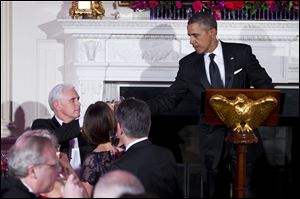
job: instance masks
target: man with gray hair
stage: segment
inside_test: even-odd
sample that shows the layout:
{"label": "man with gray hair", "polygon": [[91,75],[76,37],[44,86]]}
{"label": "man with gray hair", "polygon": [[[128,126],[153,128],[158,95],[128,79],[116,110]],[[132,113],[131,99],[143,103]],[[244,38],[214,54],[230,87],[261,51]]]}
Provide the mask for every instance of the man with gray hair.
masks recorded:
{"label": "man with gray hair", "polygon": [[[15,144],[11,148],[8,153],[8,168],[9,176],[1,178],[1,198],[36,198],[42,193],[49,192],[54,188],[54,184],[58,177],[60,167],[59,166],[59,161],[56,153],[57,151],[57,142],[55,137],[45,130],[34,130],[26,132],[17,139]],[[79,180],[77,177],[71,174],[69,175],[64,188],[62,189],[63,197],[84,197],[86,193]]]}
{"label": "man with gray hair", "polygon": [[136,99],[126,99],[120,103],[115,113],[118,124],[117,125],[117,136],[120,140],[120,143],[124,144],[126,148],[125,154],[112,164],[112,169],[119,169],[128,171],[137,176],[145,188],[147,194],[153,194],[158,197],[166,198],[175,197],[182,197],[182,194],[179,188],[176,170],[176,162],[173,154],[169,149],[154,145],[151,142],[148,138],[151,124],[151,115],[149,107],[144,101]]}
{"label": "man with gray hair", "polygon": [[48,102],[51,109],[54,113],[54,116],[50,119],[36,119],[32,125],[32,129],[47,129],[54,133],[57,138],[60,145],[60,151],[66,153],[71,159],[71,163],[74,169],[80,169],[80,164],[84,159],[85,154],[91,152],[95,147],[90,145],[81,137],[79,120],[78,119],[80,115],[80,107],[79,96],[73,85],[69,84],[57,84],[50,92],[48,98]]}
{"label": "man with gray hair", "polygon": [[135,196],[141,196],[145,194],[145,190],[142,184],[138,178],[129,172],[120,170],[114,170],[116,171],[111,171],[100,177],[96,185],[95,185],[93,197],[96,198],[118,198],[126,195]]}

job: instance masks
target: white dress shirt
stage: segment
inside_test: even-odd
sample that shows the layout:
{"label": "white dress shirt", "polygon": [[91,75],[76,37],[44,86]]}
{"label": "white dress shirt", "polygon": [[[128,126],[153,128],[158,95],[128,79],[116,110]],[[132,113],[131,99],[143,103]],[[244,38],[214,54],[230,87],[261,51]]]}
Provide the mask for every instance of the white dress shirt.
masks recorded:
{"label": "white dress shirt", "polygon": [[[78,142],[78,138],[77,137],[70,140],[69,141],[69,148],[71,151],[69,152],[70,158],[70,163],[72,167],[73,167],[75,171],[80,171],[81,167],[81,160],[79,146]],[[56,120],[61,124],[59,125],[63,125],[63,121],[59,119],[59,118],[55,116]]]}
{"label": "white dress shirt", "polygon": [[209,69],[210,59],[209,55],[212,53],[216,54],[215,55],[214,60],[218,67],[220,72],[221,79],[223,83],[224,88],[225,86],[225,69],[223,55],[222,46],[220,41],[218,39],[218,44],[216,49],[213,52],[207,53],[204,54],[205,68],[206,73],[209,83],[211,83]]}

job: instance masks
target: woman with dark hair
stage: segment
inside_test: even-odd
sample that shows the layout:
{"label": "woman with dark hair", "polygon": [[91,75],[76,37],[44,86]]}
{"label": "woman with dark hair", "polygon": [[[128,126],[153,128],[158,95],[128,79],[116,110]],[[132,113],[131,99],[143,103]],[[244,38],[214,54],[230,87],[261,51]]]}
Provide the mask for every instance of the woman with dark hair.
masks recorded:
{"label": "woman with dark hair", "polygon": [[[116,159],[121,155],[121,152],[116,152],[116,147],[112,141],[112,138],[114,138],[116,130],[116,120],[113,112],[111,108],[104,102],[99,101],[95,103],[90,105],[87,109],[84,116],[83,127],[83,136],[88,142],[97,146],[91,153],[86,156],[82,168],[80,178],[84,185],[90,196],[92,195],[93,189],[98,180],[103,174],[107,172],[111,162]],[[115,153],[111,153],[112,150]]]}

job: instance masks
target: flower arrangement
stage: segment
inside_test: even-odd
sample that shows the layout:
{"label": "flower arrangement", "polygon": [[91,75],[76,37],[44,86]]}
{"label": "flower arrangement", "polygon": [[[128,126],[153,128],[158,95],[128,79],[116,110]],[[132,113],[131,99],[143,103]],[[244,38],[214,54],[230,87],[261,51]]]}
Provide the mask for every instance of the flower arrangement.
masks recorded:
{"label": "flower arrangement", "polygon": [[[164,7],[165,9],[170,10],[174,13],[174,10],[185,9],[186,12],[190,12],[194,13],[199,11],[210,12],[215,16],[217,20],[223,19],[237,19],[241,18],[248,19],[247,16],[254,16],[258,14],[258,13],[264,15],[265,11],[285,13],[285,17],[286,18],[293,16],[292,19],[298,19],[299,7],[299,1],[132,1],[131,8],[135,11],[144,11],[149,9],[151,10]],[[254,18],[259,20],[261,16]],[[186,14],[184,18],[190,17]],[[229,15],[229,18],[225,17]],[[244,14],[246,16],[240,16]],[[172,18],[176,19],[174,16]],[[284,16],[280,17],[284,18]]]}
{"label": "flower arrangement", "polygon": [[135,11],[144,11],[148,9],[149,8],[154,8],[160,6],[174,6],[174,4],[177,8],[181,8],[183,4],[182,3],[181,1],[133,1],[131,8]]}

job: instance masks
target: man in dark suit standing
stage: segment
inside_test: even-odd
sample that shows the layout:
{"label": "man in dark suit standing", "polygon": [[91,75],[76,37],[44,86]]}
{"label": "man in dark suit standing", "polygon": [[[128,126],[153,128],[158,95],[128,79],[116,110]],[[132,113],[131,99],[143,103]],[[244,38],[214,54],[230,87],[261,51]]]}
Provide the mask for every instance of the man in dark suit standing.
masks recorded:
{"label": "man in dark suit standing", "polygon": [[[231,43],[223,42],[217,39],[217,23],[213,15],[209,13],[197,12],[188,21],[187,29],[190,39],[190,43],[196,51],[179,60],[179,69],[176,79],[163,95],[148,101],[152,114],[164,112],[172,110],[189,92],[199,104],[199,113],[204,111],[200,111],[201,97],[203,92],[209,88],[251,88],[249,87],[269,89],[273,88],[272,80],[256,58],[250,46],[245,44]],[[200,134],[201,150],[204,155],[204,160],[206,169],[204,179],[204,197],[218,197],[216,189],[216,180],[220,165],[229,158],[230,165],[234,172],[236,157],[236,152],[233,146],[225,141],[225,137],[228,133],[226,128],[222,126],[211,126],[204,124],[204,118],[200,113]],[[258,144],[248,146],[247,165],[247,169],[248,197],[252,197],[251,183],[253,168],[255,161],[258,157],[261,146],[261,139]]]}
{"label": "man in dark suit standing", "polygon": [[48,98],[48,102],[50,107],[54,113],[54,116],[50,119],[38,119],[34,121],[32,125],[32,129],[47,129],[53,132],[58,139],[60,146],[60,151],[66,153],[71,158],[71,164],[74,168],[76,170],[80,169],[80,162],[84,160],[85,154],[91,152],[95,147],[90,145],[81,137],[79,119],[80,113],[80,107],[79,96],[73,85],[67,84],[57,84],[50,92]]}
{"label": "man in dark suit standing", "polygon": [[181,193],[179,189],[176,171],[176,164],[174,156],[170,150],[159,146],[153,145],[148,138],[151,124],[151,114],[148,105],[143,101],[135,99],[126,99],[119,105],[116,111],[116,117],[118,124],[117,136],[120,140],[120,143],[124,144],[126,148],[125,150],[125,154],[120,157],[117,161],[112,164],[112,169],[119,169],[128,171],[135,175],[141,181],[145,188],[147,194],[148,194],[164,198],[177,197],[182,197]]}

